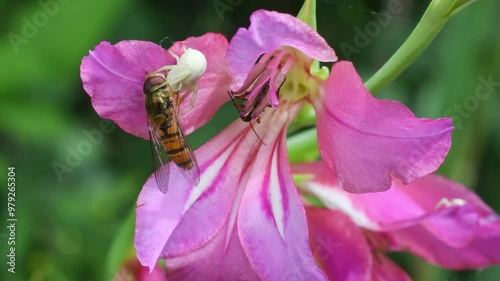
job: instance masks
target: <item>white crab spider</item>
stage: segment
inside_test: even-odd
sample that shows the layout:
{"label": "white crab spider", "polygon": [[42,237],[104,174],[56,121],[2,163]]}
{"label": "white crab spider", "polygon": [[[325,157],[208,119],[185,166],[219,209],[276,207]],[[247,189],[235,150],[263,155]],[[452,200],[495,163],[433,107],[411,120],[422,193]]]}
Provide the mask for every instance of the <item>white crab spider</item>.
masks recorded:
{"label": "white crab spider", "polygon": [[161,85],[162,86],[169,85],[169,88],[176,92],[185,92],[180,99],[181,102],[191,94],[193,94],[189,106],[185,109],[188,110],[193,107],[199,87],[198,80],[204,73],[207,66],[207,62],[205,56],[200,51],[183,46],[184,52],[180,57],[176,55],[169,50],[169,52],[176,60],[176,65],[166,65],[149,74],[147,77],[153,76],[163,72],[167,73],[166,78],[166,82]]}

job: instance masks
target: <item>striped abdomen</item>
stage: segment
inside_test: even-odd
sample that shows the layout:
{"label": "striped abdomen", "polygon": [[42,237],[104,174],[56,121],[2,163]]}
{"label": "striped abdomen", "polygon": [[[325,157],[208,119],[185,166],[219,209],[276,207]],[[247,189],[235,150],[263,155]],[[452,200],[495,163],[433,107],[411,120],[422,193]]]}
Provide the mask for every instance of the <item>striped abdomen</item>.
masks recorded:
{"label": "striped abdomen", "polygon": [[[193,160],[191,156],[191,148],[188,143],[186,139],[178,119],[175,114],[167,114],[168,118],[164,124],[164,126],[159,127],[163,131],[162,139],[164,147],[168,155],[177,166],[184,169],[189,170],[195,165]],[[173,108],[170,108],[166,111],[173,110]]]}

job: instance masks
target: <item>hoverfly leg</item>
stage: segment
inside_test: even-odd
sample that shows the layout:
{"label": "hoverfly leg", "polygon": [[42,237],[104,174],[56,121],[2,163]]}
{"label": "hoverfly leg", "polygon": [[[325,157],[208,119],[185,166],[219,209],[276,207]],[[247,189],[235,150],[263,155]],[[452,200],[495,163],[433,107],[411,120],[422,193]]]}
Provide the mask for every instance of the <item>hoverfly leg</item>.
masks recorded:
{"label": "hoverfly leg", "polygon": [[177,65],[166,65],[146,75],[146,79],[147,78],[151,76],[155,75],[159,73],[161,73],[165,75],[172,69]]}
{"label": "hoverfly leg", "polygon": [[167,73],[172,69],[178,66],[176,65],[165,65],[153,72],[152,73],[152,74],[162,72],[167,72]]}

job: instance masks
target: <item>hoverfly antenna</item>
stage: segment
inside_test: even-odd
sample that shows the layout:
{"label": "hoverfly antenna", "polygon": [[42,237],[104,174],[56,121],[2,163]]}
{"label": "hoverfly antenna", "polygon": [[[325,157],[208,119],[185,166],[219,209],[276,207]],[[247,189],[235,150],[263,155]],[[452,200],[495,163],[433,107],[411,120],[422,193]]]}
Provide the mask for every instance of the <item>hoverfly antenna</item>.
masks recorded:
{"label": "hoverfly antenna", "polygon": [[[265,143],[258,134],[251,123],[251,121],[247,123],[250,125],[250,126],[252,130],[263,145],[267,145]],[[238,110],[238,106],[235,101],[231,93],[230,92],[229,90],[228,92],[227,92],[232,101],[234,105],[236,110],[237,110],[239,114],[241,112]]]}
{"label": "hoverfly antenna", "polygon": [[164,37],[160,42],[159,44],[162,48],[163,47],[162,44],[165,40],[169,40],[171,44],[170,46],[172,46],[174,43],[172,39],[169,37],[168,36]]}

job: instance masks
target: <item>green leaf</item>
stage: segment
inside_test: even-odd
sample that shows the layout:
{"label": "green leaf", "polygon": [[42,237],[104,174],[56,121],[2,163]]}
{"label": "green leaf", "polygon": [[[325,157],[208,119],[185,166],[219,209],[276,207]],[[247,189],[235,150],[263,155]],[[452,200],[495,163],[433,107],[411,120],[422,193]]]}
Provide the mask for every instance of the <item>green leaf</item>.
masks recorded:
{"label": "green leaf", "polygon": [[134,231],[135,221],[135,205],[133,209],[129,214],[119,231],[114,240],[109,250],[108,255],[106,261],[106,267],[105,276],[104,280],[111,280],[125,262],[126,261],[135,255],[135,250],[133,246]]}
{"label": "green leaf", "polygon": [[302,21],[306,23],[310,26],[315,30],[317,30],[316,15],[316,4],[315,0],[306,0],[303,5],[297,16],[297,18],[301,19]]}
{"label": "green leaf", "polygon": [[317,132],[315,127],[311,129],[305,130],[297,134],[288,137],[287,141],[287,145],[290,161],[291,163],[308,162],[314,161],[318,159],[320,155],[318,146],[317,137]]}

